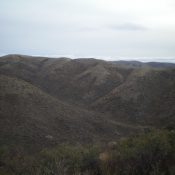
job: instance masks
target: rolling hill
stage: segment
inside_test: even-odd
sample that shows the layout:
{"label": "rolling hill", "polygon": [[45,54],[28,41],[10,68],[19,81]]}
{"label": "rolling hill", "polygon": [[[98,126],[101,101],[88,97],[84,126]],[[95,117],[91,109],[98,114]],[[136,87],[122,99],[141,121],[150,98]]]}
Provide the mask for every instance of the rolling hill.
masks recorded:
{"label": "rolling hill", "polygon": [[42,147],[55,145],[59,143],[97,143],[103,141],[111,141],[123,137],[141,132],[150,127],[167,127],[174,126],[175,122],[175,73],[174,64],[156,63],[122,62],[109,62],[92,58],[86,59],[53,58],[35,57],[20,55],[8,55],[0,58],[0,143],[20,144]]}
{"label": "rolling hill", "polygon": [[[119,137],[119,133],[123,134],[123,132],[128,127],[124,125],[123,126],[118,123],[113,122],[103,116],[103,115],[82,109],[76,106],[70,105],[64,103],[44,92],[38,88],[29,83],[19,79],[1,75],[0,78],[0,117],[1,115],[0,122],[0,140],[1,144],[22,144],[30,146],[31,145],[40,147],[41,146],[45,146],[54,145],[60,143],[92,143],[98,141],[110,140],[115,137]],[[130,127],[128,129],[134,132],[140,128],[137,129]]]}

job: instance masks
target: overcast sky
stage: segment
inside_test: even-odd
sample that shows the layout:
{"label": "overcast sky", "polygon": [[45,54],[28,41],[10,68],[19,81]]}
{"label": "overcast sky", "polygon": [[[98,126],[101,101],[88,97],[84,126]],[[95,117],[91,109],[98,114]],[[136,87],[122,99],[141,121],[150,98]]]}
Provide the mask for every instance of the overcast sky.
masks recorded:
{"label": "overcast sky", "polygon": [[1,55],[14,53],[32,55],[54,56],[65,55],[77,57],[97,57],[119,59],[132,59],[157,61],[168,61],[175,62],[175,0],[27,0],[0,0],[0,53]]}

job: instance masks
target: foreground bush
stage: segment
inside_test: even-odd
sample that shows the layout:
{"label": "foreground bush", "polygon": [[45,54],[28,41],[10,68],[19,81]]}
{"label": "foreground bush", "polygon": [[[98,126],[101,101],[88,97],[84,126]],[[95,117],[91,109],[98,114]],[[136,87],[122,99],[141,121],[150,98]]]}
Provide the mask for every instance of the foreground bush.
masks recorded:
{"label": "foreground bush", "polygon": [[130,138],[119,142],[117,146],[112,150],[109,151],[110,157],[106,163],[106,168],[105,173],[111,174],[128,175],[164,175],[174,175],[175,173],[175,134],[174,132],[166,131],[158,131],[154,132],[151,132],[145,135],[140,136],[135,138]]}
{"label": "foreground bush", "polygon": [[26,154],[23,150],[18,148],[14,149],[9,148],[5,146],[1,146],[0,151],[0,175],[175,175],[175,131],[169,131],[163,130],[161,131],[153,131],[149,133],[132,138],[123,139],[118,142],[114,142],[113,144],[108,144],[104,147],[96,146],[75,146],[61,145],[56,148],[52,149],[47,149],[43,150],[39,153],[31,155]]}

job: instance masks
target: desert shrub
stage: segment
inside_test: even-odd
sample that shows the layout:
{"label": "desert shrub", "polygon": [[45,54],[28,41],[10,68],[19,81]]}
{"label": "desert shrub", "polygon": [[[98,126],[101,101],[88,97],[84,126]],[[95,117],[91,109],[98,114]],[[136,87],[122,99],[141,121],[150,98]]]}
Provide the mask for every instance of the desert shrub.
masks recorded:
{"label": "desert shrub", "polygon": [[110,159],[106,163],[106,169],[111,173],[109,174],[130,175],[141,175],[139,174],[146,175],[153,175],[151,174],[157,175],[162,174],[169,175],[173,175],[175,172],[174,173],[175,157],[175,134],[174,132],[164,131],[157,131],[155,132],[151,132],[147,134],[138,137],[127,139],[120,141],[116,147],[112,152]]}
{"label": "desert shrub", "polygon": [[66,146],[67,145],[62,145],[52,150],[44,149],[40,154],[39,160],[40,158],[39,163],[41,165],[42,173],[47,174],[58,174],[62,175],[67,174],[75,174],[80,171],[80,166],[82,157],[81,156],[81,150],[82,148]]}
{"label": "desert shrub", "polygon": [[93,146],[92,147],[72,146],[71,146],[62,145],[52,150],[46,150],[48,149],[43,150],[40,154],[40,163],[42,171],[42,174],[56,174],[65,175],[63,174],[70,175],[68,174],[73,175],[79,174],[85,172],[91,172],[91,174],[97,174],[98,170],[98,156],[99,152],[97,147]]}
{"label": "desert shrub", "polygon": [[19,149],[10,148],[7,146],[0,146],[0,175],[69,175],[175,175],[175,133],[172,129],[171,131],[165,130],[158,130],[130,138],[126,138],[119,141],[111,147],[89,146],[81,146],[61,145],[55,148],[49,149],[45,149],[38,153],[26,154],[23,150]]}
{"label": "desert shrub", "polygon": [[84,149],[82,157],[81,172],[81,173],[85,172],[89,172],[89,174],[94,175],[99,175],[101,171],[100,168],[100,164],[99,155],[101,151],[101,149],[97,146],[92,146],[90,147],[89,147],[85,149]]}

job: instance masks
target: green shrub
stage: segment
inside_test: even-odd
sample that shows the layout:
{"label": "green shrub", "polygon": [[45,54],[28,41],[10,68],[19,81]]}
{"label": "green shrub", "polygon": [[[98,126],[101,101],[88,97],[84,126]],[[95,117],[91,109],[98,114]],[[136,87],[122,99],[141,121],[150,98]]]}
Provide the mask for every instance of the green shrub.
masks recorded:
{"label": "green shrub", "polygon": [[135,175],[151,175],[166,174],[166,175],[174,173],[175,157],[175,134],[174,132],[164,131],[156,131],[137,137],[124,140],[120,142],[119,143],[115,149],[116,150],[112,150],[112,155],[110,159],[107,163],[108,168],[108,172],[110,170],[111,174],[130,175],[130,174]]}
{"label": "green shrub", "polygon": [[[21,149],[16,149],[5,146],[0,146],[0,175],[175,175],[175,133],[172,129],[171,131],[165,130],[157,130],[138,136],[126,139],[123,139],[119,141],[111,147],[89,146],[79,146],[61,145],[53,149],[44,149],[40,153],[30,154],[32,155],[27,154]],[[100,159],[100,155],[104,155],[104,159]]]}

